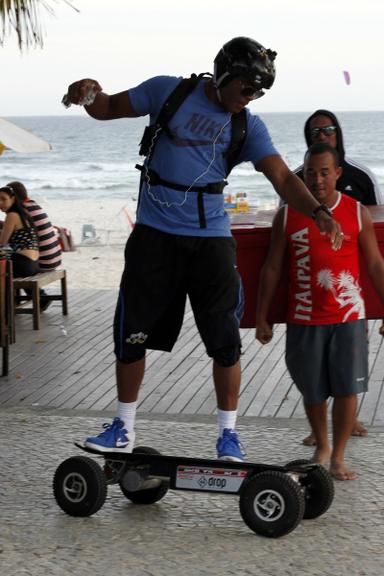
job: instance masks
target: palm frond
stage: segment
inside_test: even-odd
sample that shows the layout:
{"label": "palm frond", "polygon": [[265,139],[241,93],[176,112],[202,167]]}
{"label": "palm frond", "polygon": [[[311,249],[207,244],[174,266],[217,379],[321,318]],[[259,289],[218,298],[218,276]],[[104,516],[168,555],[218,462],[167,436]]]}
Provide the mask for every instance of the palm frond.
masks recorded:
{"label": "palm frond", "polygon": [[44,31],[42,25],[41,8],[53,16],[54,12],[51,4],[61,1],[78,11],[69,0],[0,0],[0,45],[3,45],[6,38],[14,31],[17,36],[19,49],[39,46],[43,48],[43,43]]}

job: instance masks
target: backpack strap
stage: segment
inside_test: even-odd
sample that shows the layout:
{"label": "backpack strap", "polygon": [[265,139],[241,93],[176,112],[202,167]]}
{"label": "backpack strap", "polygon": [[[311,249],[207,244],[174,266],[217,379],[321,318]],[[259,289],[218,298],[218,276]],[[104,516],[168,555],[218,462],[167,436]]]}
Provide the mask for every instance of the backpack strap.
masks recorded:
{"label": "backpack strap", "polygon": [[238,157],[241,151],[243,145],[247,136],[247,122],[246,109],[244,108],[238,113],[232,115],[231,134],[231,139],[229,147],[224,156],[227,162],[227,177],[235,165]]}
{"label": "backpack strap", "polygon": [[150,125],[145,128],[142,139],[140,143],[139,155],[148,156],[148,163],[153,153],[158,136],[164,129],[169,136],[168,125],[171,119],[185,100],[193,91],[199,82],[205,75],[207,73],[202,73],[198,75],[192,74],[190,78],[186,78],[182,79],[166,100],[161,109],[155,123]]}
{"label": "backpack strap", "polygon": [[218,182],[210,183],[203,186],[194,186],[178,184],[168,181],[160,177],[157,172],[150,168],[142,166],[137,164],[135,168],[142,172],[145,172],[145,178],[148,183],[152,186],[156,186],[160,185],[165,186],[171,189],[184,192],[196,192],[212,194],[221,194],[224,188],[227,184],[227,180],[222,180]]}
{"label": "backpack strap", "polygon": [[169,122],[186,98],[190,95],[197,85],[200,80],[200,77],[193,73],[190,78],[183,78],[172,92],[161,109],[156,121],[156,124],[162,128],[166,128]]}

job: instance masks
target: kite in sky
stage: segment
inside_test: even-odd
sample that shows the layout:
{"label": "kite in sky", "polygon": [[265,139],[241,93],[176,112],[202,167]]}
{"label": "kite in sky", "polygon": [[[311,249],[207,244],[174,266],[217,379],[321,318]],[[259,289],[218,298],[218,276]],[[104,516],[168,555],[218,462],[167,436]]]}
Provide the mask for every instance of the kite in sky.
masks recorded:
{"label": "kite in sky", "polygon": [[345,83],[349,86],[351,81],[349,72],[344,70],[343,72]]}

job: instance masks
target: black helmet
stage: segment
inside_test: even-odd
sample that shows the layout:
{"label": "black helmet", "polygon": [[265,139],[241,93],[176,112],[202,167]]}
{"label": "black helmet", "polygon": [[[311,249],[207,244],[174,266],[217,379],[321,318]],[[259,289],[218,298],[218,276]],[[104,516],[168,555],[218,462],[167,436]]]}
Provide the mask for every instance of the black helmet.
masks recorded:
{"label": "black helmet", "polygon": [[264,88],[269,89],[273,84],[275,77],[275,67],[273,63],[277,53],[269,49],[265,49],[261,44],[247,37],[236,37],[229,41],[221,48],[214,61],[214,74],[213,78],[216,88],[220,88],[235,78],[242,77],[253,83],[258,90]]}

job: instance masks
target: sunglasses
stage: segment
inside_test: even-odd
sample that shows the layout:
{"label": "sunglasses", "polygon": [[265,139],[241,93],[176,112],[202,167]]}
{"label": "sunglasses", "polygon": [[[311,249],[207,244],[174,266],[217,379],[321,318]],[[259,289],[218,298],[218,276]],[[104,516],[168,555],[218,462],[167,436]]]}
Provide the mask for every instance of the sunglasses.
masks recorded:
{"label": "sunglasses", "polygon": [[253,100],[260,98],[265,94],[263,90],[257,90],[251,87],[246,87],[241,90],[241,95],[245,97],[250,98]]}
{"label": "sunglasses", "polygon": [[327,126],[321,127],[311,129],[310,134],[313,139],[317,138],[322,132],[324,135],[330,136],[330,135],[335,133],[337,129],[335,125],[331,125]]}
{"label": "sunglasses", "polygon": [[240,81],[240,94],[245,97],[250,98],[253,100],[257,99],[261,97],[265,94],[263,90],[255,87],[254,85],[244,83]]}

